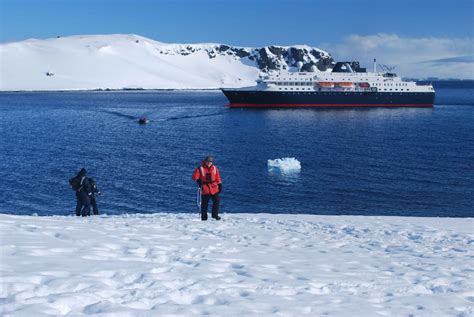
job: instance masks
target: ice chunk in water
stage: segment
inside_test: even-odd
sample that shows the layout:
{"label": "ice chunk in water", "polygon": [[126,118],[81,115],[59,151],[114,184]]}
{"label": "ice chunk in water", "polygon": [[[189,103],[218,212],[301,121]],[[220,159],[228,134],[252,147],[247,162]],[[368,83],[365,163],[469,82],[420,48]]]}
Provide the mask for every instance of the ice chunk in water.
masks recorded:
{"label": "ice chunk in water", "polygon": [[301,170],[301,163],[295,158],[284,158],[280,159],[269,159],[267,165],[269,173],[270,172],[278,172],[286,174],[291,173],[299,173]]}

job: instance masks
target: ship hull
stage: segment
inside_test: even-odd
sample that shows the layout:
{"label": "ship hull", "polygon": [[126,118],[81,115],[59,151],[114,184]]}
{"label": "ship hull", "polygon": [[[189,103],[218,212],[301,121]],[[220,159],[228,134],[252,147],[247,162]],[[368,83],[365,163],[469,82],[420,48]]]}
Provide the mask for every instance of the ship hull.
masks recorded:
{"label": "ship hull", "polygon": [[262,108],[295,107],[433,107],[434,99],[434,92],[331,92],[323,92],[319,91],[303,92],[256,91],[233,89],[223,89],[222,91],[228,99],[230,107],[249,107]]}

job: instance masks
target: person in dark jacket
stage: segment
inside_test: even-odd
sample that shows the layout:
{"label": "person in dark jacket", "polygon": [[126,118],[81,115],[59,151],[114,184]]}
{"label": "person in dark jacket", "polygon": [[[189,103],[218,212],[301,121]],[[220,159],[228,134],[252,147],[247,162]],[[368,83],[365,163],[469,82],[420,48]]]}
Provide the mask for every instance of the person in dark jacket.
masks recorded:
{"label": "person in dark jacket", "polygon": [[91,207],[91,203],[92,189],[88,179],[86,175],[86,171],[83,167],[75,177],[80,181],[78,182],[79,186],[75,191],[76,193],[76,216],[81,216],[85,217],[90,215]]}
{"label": "person in dark jacket", "polygon": [[222,218],[218,216],[219,211],[220,199],[219,194],[222,190],[222,183],[219,171],[217,166],[213,165],[213,156],[208,156],[201,162],[201,166],[195,169],[192,178],[198,185],[201,189],[201,220],[205,221],[208,217],[207,213],[209,200],[213,199],[212,200],[213,204],[212,209],[212,216],[215,220],[219,220]]}
{"label": "person in dark jacket", "polygon": [[90,200],[93,212],[94,215],[98,215],[99,213],[96,200],[96,195],[100,197],[101,193],[97,187],[96,182],[94,178],[88,178],[88,181],[91,187],[92,195],[90,196]]}

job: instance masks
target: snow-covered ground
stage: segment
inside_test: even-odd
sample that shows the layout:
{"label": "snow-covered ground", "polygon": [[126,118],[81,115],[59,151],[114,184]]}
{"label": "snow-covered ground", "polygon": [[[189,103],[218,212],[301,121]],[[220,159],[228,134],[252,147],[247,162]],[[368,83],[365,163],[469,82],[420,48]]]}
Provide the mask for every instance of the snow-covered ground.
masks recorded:
{"label": "snow-covered ground", "polygon": [[1,262],[0,315],[5,316],[77,316],[88,315],[113,316],[362,316],[474,316],[474,219],[378,217],[252,214],[223,214],[223,221],[201,222],[197,214],[170,214],[103,216],[86,218],[56,216],[52,217],[2,215],[0,216]]}
{"label": "snow-covered ground", "polygon": [[0,55],[2,62],[0,90],[74,90],[139,88],[150,89],[171,89],[237,87],[254,85],[259,73],[257,67],[244,64],[233,56],[217,56],[210,60],[205,50],[213,48],[214,44],[202,44],[197,46],[201,49],[193,53],[183,51],[184,55],[180,54],[185,45],[163,43],[135,35],[89,35],[87,36],[74,36],[41,40],[34,39],[0,45]]}
{"label": "snow-covered ground", "polygon": [[285,51],[289,54],[286,58],[272,54],[268,47],[259,48],[232,47],[227,45],[210,43],[196,44],[169,44],[156,41],[136,35],[117,34],[113,35],[83,35],[53,38],[42,40],[34,39],[9,43],[0,43],[0,91],[31,90],[78,90],[111,89],[214,89],[225,87],[240,87],[256,85],[260,70],[258,65],[276,64],[290,68],[294,63],[294,54],[303,56],[304,62],[316,64],[320,58],[330,59],[330,55],[325,51],[307,46],[275,47],[282,55]]}

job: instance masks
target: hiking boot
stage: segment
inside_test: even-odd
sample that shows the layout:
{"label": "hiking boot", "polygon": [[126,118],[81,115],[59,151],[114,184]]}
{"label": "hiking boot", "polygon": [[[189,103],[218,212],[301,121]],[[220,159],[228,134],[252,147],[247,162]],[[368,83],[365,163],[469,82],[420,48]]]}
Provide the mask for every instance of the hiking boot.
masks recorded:
{"label": "hiking boot", "polygon": [[215,220],[221,220],[221,217],[219,216],[213,217]]}

